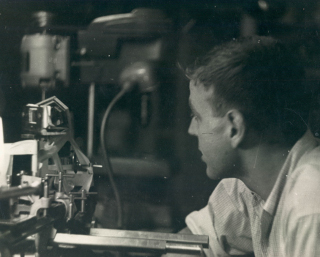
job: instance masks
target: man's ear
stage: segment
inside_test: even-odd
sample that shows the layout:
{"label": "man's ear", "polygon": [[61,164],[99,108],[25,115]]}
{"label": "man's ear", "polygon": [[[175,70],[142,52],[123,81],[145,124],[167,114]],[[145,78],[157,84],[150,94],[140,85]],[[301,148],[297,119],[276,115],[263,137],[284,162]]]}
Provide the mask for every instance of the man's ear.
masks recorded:
{"label": "man's ear", "polygon": [[241,112],[235,109],[232,109],[227,112],[226,116],[229,126],[228,125],[229,135],[230,140],[233,148],[237,148],[243,142],[245,135],[246,130],[246,126],[243,115]]}

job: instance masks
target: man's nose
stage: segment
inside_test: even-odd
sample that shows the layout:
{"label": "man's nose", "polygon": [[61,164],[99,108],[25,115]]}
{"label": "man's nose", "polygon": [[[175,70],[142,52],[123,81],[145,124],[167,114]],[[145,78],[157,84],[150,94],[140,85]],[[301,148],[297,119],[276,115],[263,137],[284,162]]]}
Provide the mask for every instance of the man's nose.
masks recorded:
{"label": "man's nose", "polygon": [[195,136],[197,136],[196,123],[193,117],[192,119],[189,126],[188,131],[189,134]]}

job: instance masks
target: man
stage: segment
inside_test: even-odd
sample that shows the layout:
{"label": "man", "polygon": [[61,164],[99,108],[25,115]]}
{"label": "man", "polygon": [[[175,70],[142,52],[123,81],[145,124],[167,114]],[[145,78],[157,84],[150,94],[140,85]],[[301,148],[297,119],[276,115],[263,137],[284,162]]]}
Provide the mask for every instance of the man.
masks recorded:
{"label": "man", "polygon": [[193,116],[188,133],[197,137],[199,149],[202,154],[202,159],[207,165],[207,176],[212,179],[222,179],[212,194],[206,207],[187,216],[186,220],[187,228],[180,232],[209,235],[209,250],[205,250],[206,256],[223,256],[244,255],[252,253],[256,256],[320,256],[320,148],[317,141],[308,129],[307,122],[309,101],[303,101],[305,93],[304,70],[294,52],[273,38],[256,36],[242,40],[235,41],[216,47],[203,58],[197,61],[193,68],[187,70],[187,75],[190,80],[190,96],[189,101]]}

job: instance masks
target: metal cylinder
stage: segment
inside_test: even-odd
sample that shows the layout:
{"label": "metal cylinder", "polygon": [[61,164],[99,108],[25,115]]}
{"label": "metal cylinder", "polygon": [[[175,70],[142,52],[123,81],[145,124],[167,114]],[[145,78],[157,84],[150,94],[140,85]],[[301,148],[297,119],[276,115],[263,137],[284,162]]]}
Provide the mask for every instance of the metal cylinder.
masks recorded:
{"label": "metal cylinder", "polygon": [[69,38],[56,35],[40,34],[34,34],[32,35],[25,35],[22,40],[21,46],[22,60],[22,70],[21,74],[22,86],[38,87],[41,86],[44,88],[54,87],[57,79],[58,79],[68,85],[69,81]]}
{"label": "metal cylinder", "polygon": [[0,199],[6,199],[23,196],[27,195],[38,194],[39,194],[40,190],[40,186],[27,186],[23,187],[13,187],[5,189],[0,189]]}
{"label": "metal cylinder", "polygon": [[53,36],[49,35],[36,34],[34,35],[27,35],[23,37],[21,47],[22,56],[23,60],[23,64],[21,76],[23,86],[39,86],[41,80],[45,80],[49,81],[53,79],[55,74],[55,66],[54,62],[55,54],[55,40]]}
{"label": "metal cylinder", "polygon": [[85,211],[85,207],[86,195],[86,191],[84,188],[81,192],[81,212],[84,213]]}
{"label": "metal cylinder", "polygon": [[74,197],[71,193],[69,196],[69,202],[70,200],[69,205],[69,209],[68,218],[69,220],[72,219],[73,215],[73,205]]}

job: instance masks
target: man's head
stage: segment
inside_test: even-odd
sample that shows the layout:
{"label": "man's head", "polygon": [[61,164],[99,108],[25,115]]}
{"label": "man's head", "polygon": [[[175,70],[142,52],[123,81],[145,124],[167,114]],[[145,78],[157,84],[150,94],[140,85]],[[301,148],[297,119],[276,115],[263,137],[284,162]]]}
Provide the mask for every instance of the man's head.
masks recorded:
{"label": "man's head", "polygon": [[[269,37],[258,37],[258,36],[232,42],[216,47],[203,58],[196,61],[195,65],[187,70],[187,76],[191,79],[190,86],[190,102],[194,113],[201,112],[199,116],[206,116],[206,126],[202,123],[205,119],[198,117],[191,122],[189,133],[197,136],[199,140],[199,147],[212,148],[208,150],[201,150],[206,163],[214,159],[211,165],[218,165],[216,160],[222,161],[221,166],[231,165],[236,166],[237,156],[227,157],[234,149],[244,145],[244,139],[248,140],[248,133],[251,137],[262,138],[270,144],[285,142],[290,145],[299,139],[307,128],[305,118],[307,111],[307,104],[300,102],[305,92],[304,83],[304,70],[297,56],[277,40]],[[230,145],[224,142],[234,134],[241,137],[233,137]],[[217,127],[227,126],[230,130],[222,130]],[[207,137],[211,135],[216,135],[215,139]],[[199,106],[198,100],[203,101]],[[197,132],[195,126],[199,128]],[[241,128],[237,125],[241,124]]]}

